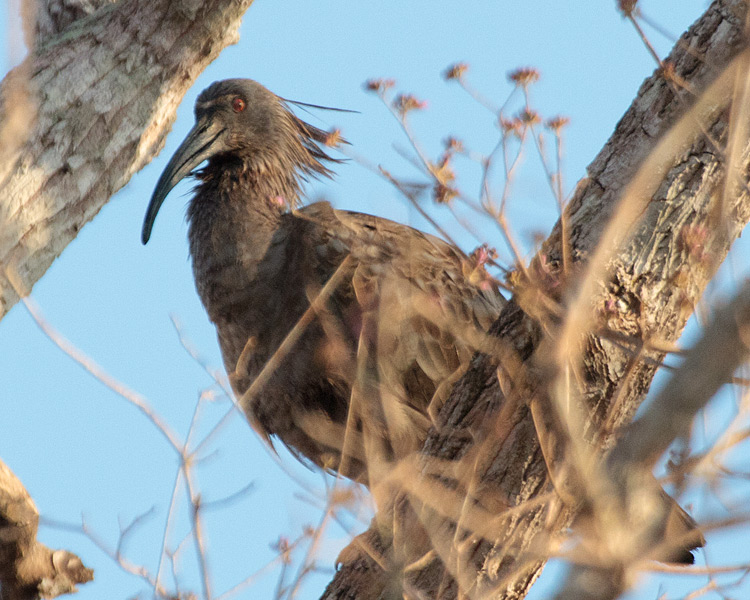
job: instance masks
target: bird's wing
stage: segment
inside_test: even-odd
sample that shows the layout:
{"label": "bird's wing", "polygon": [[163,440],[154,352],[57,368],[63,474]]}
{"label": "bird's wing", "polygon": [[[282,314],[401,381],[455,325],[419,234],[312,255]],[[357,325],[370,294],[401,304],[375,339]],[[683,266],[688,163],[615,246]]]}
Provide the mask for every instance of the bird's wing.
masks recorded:
{"label": "bird's wing", "polygon": [[[381,381],[398,382],[397,386],[380,386],[380,390],[403,395],[391,404],[402,411],[413,409],[423,415],[428,409],[432,412],[436,393],[446,394],[475,350],[482,349],[488,329],[500,312],[505,302],[488,276],[477,277],[476,271],[483,268],[455,247],[435,237],[386,219],[360,213],[335,210],[326,202],[318,202],[295,212],[295,216],[309,223],[306,244],[311,244],[321,272],[330,275],[346,256],[350,257],[347,284],[334,299],[339,314],[351,314],[354,306],[359,313],[355,319],[359,328],[355,335],[354,345],[359,348],[360,365],[364,337],[377,338],[378,377]],[[394,416],[386,421],[407,423],[414,420],[414,414],[402,419]],[[409,429],[396,425],[391,430]]]}
{"label": "bird's wing", "polygon": [[315,232],[315,239],[323,243],[318,248],[318,256],[329,256],[336,265],[341,259],[339,255],[350,254],[359,263],[375,271],[387,269],[412,285],[413,292],[440,299],[448,311],[461,320],[473,320],[477,326],[487,330],[504,306],[505,300],[483,267],[456,247],[434,236],[384,218],[361,213],[333,209],[328,202],[318,202],[307,206],[296,213],[302,218],[318,225],[321,229]]}

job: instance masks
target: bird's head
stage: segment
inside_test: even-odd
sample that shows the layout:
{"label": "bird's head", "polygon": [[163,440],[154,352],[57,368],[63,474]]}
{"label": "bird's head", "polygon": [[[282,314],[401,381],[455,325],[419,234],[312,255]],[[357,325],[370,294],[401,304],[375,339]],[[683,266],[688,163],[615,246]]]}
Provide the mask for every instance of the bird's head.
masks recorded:
{"label": "bird's head", "polygon": [[277,96],[255,81],[248,79],[229,79],[213,83],[200,94],[195,105],[195,124],[170,160],[158,181],[147,210],[142,231],[142,241],[145,245],[150,237],[152,227],[160,206],[173,187],[206,160],[239,161],[245,169],[256,165],[260,170],[281,178],[285,177],[294,182],[310,174],[329,175],[329,170],[319,161],[332,160],[317,144],[326,142],[328,134],[296,117],[288,108],[285,100]]}

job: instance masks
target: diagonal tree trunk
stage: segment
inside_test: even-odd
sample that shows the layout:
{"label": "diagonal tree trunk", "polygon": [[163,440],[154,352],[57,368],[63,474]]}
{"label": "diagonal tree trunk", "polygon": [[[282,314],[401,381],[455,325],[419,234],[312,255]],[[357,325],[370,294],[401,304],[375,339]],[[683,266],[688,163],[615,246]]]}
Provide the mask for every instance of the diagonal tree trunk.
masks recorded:
{"label": "diagonal tree trunk", "polygon": [[[597,508],[597,492],[591,480],[599,467],[587,454],[587,448],[609,448],[618,429],[629,421],[644,398],[666,348],[677,340],[709,280],[750,218],[750,202],[747,187],[750,138],[747,134],[749,74],[745,0],[717,0],[678,42],[665,64],[643,83],[636,98],[579,184],[567,210],[564,226],[558,224],[527,272],[514,275],[515,294],[494,327],[502,347],[496,356],[477,355],[468,374],[457,385],[441,413],[442,426],[425,442],[422,478],[443,483],[443,494],[403,483],[391,506],[382,507],[371,528],[340,555],[341,566],[322,598],[524,598],[575,513]],[[630,547],[607,552],[606,544],[599,544],[597,560],[611,567],[593,597],[616,597],[623,588],[626,559],[644,551],[645,538],[635,537]],[[563,243],[568,243],[572,264],[563,264]],[[650,471],[652,464],[645,460],[629,466]]]}
{"label": "diagonal tree trunk", "polygon": [[253,0],[120,0],[51,0],[41,5],[35,20],[37,36],[27,35],[33,49],[28,58],[4,78],[0,92],[0,309],[1,319],[19,298],[5,275],[5,268],[17,272],[23,285],[29,290],[82,227],[92,219],[113,194],[158,153],[175,118],[176,109],[188,87],[225,46],[237,42],[240,19]]}

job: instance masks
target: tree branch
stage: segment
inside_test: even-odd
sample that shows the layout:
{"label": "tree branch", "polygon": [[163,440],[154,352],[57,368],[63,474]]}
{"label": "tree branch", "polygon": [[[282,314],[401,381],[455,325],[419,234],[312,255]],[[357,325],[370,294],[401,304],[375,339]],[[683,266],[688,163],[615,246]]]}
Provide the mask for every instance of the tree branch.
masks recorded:
{"label": "tree branch", "polygon": [[[628,111],[576,190],[565,217],[573,268],[567,279],[562,272],[561,226],[559,222],[529,269],[536,281],[516,277],[516,293],[492,330],[506,346],[515,350],[520,368],[479,355],[440,413],[441,425],[426,441],[421,478],[438,477],[448,493],[462,496],[464,511],[452,519],[437,516],[446,499],[434,495],[432,500],[401,490],[391,507],[382,507],[367,536],[378,538],[383,548],[376,560],[354,546],[341,555],[343,564],[322,598],[371,597],[372,590],[386,590],[388,581],[399,580],[410,597],[448,598],[469,597],[523,598],[585,498],[593,449],[607,447],[620,426],[629,421],[645,395],[664,354],[653,349],[678,338],[701,293],[750,217],[747,187],[749,141],[730,122],[730,114],[744,114],[734,92],[747,75],[740,53],[745,49],[745,0],[717,0],[678,42],[662,68],[645,81]],[[481,507],[494,515],[491,538],[464,523]],[[425,542],[407,547],[398,542],[397,531],[413,531],[420,526]],[[615,340],[618,335],[641,342],[628,348]],[[731,164],[734,176],[728,185],[726,164]],[[540,501],[555,490],[552,501]],[[546,308],[559,302],[556,313]]]}
{"label": "tree branch", "polygon": [[[607,458],[605,467],[598,474],[601,482],[600,498],[593,500],[607,504],[607,509],[595,515],[602,523],[588,531],[599,532],[606,531],[624,541],[614,554],[603,558],[598,564],[580,563],[573,566],[556,600],[607,600],[616,598],[625,591],[627,578],[622,576],[633,561],[633,557],[647,556],[662,541],[667,515],[660,511],[659,492],[647,478],[657,460],[675,440],[688,437],[694,416],[732,376],[735,370],[745,362],[750,354],[750,283],[746,283],[732,301],[718,311],[700,339],[687,354],[683,363],[662,391],[638,420],[625,428],[619,441]],[[644,520],[644,506],[651,507]],[[614,513],[620,518],[611,518]]]}
{"label": "tree branch", "polygon": [[77,584],[93,581],[93,571],[85,567],[77,556],[63,550],[52,550],[36,540],[39,516],[31,498],[21,482],[4,463],[0,461],[0,592],[4,600],[35,600],[39,598],[54,598],[60,595],[75,592]]}

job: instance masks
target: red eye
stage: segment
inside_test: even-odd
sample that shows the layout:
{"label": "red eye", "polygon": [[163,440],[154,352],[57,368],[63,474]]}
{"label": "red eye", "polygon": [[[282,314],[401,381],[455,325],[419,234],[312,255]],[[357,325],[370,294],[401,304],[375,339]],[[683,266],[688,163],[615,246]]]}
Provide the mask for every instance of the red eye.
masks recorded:
{"label": "red eye", "polygon": [[245,109],[246,105],[245,101],[241,98],[237,97],[232,101],[232,107],[235,112],[241,112]]}

